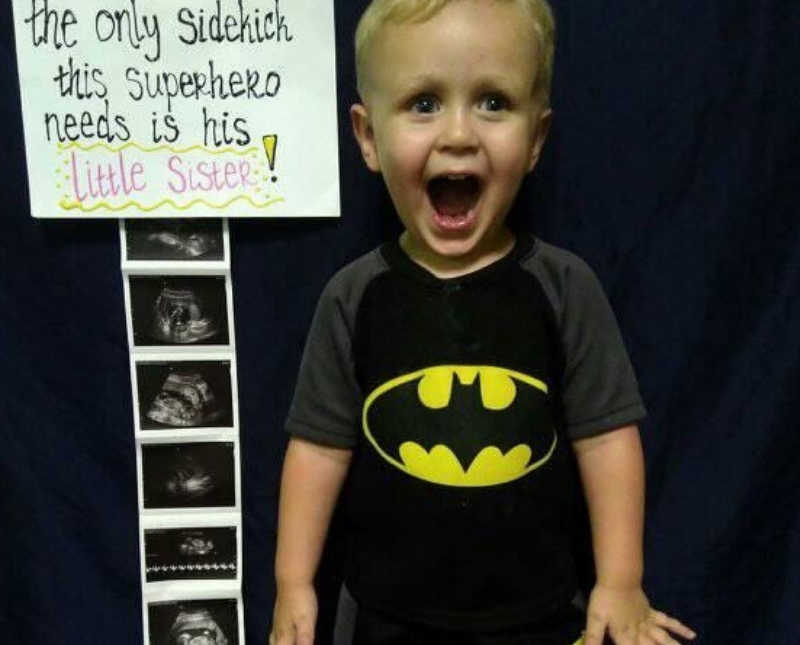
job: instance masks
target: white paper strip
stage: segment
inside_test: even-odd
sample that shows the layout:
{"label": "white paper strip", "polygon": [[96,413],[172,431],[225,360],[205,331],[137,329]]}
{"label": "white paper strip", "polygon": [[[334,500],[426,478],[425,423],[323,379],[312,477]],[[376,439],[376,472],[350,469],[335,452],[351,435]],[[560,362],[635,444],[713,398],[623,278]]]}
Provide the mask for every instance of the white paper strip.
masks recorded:
{"label": "white paper strip", "polygon": [[203,632],[228,645],[243,644],[241,480],[239,446],[239,419],[229,235],[226,221],[195,220],[134,222],[128,231],[124,220],[120,222],[121,257],[130,359],[136,450],[141,580],[145,644],[161,645]]}

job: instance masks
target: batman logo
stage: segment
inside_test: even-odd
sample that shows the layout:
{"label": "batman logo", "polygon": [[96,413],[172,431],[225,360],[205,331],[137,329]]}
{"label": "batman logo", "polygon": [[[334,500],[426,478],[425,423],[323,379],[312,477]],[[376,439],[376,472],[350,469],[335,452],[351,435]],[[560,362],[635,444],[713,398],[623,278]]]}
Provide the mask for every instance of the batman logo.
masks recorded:
{"label": "batman logo", "polygon": [[379,386],[368,395],[363,408],[362,423],[366,437],[382,458],[407,474],[432,483],[460,487],[484,487],[506,483],[524,476],[546,463],[555,450],[557,439],[547,403],[548,386],[539,379],[501,367],[486,366],[444,365],[430,367],[395,378]]}

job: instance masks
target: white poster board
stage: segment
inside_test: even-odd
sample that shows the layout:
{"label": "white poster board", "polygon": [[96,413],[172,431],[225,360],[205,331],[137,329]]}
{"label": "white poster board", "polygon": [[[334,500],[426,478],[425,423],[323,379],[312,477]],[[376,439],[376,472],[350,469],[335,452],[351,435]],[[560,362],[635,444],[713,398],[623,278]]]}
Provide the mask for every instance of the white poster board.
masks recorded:
{"label": "white poster board", "polygon": [[13,0],[14,18],[32,213],[37,218],[328,217],[340,215],[333,0]]}

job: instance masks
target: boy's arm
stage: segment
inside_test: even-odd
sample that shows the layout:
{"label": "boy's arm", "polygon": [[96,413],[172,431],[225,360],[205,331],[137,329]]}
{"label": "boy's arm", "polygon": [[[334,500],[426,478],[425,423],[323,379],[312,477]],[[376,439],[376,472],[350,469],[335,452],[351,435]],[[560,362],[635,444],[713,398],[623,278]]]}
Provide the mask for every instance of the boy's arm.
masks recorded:
{"label": "boy's arm", "polygon": [[643,573],[644,462],[637,426],[630,425],[593,437],[574,441],[573,446],[577,459],[590,515],[597,580],[598,584],[619,588],[640,587]]}
{"label": "boy's arm", "polygon": [[277,550],[275,568],[277,595],[270,643],[277,645],[313,645],[317,610],[316,598],[313,588],[313,580],[320,558],[332,514],[352,457],[352,450],[328,447],[293,438],[289,443],[284,461],[280,496]]}
{"label": "boy's arm", "polygon": [[573,441],[590,517],[597,581],[589,600],[585,645],[600,645],[607,631],[618,645],[645,643],[677,644],[668,631],[693,639],[694,633],[678,621],[651,608],[641,587],[643,571],[644,461],[637,425],[628,425],[595,437]]}

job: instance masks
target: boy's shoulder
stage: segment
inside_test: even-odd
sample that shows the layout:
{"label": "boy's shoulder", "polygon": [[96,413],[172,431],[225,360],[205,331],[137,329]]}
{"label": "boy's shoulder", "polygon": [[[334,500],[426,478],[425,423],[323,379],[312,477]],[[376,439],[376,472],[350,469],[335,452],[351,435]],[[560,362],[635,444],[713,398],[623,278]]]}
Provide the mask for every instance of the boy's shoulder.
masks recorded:
{"label": "boy's shoulder", "polygon": [[335,303],[348,309],[354,309],[357,305],[367,286],[373,279],[390,268],[381,252],[381,247],[379,246],[351,261],[334,273],[325,286],[320,297],[320,305]]}
{"label": "boy's shoulder", "polygon": [[606,317],[605,312],[608,308],[608,301],[601,283],[595,272],[586,261],[573,252],[537,239],[532,250],[521,259],[520,266],[536,278],[550,303],[556,319],[563,324],[570,320],[599,317]]}
{"label": "boy's shoulder", "polygon": [[596,279],[595,273],[584,259],[573,252],[561,247],[546,242],[536,237],[534,244],[530,252],[521,259],[521,265],[526,269],[535,273],[541,273],[552,279],[556,279],[560,282],[571,279]]}
{"label": "boy's shoulder", "polygon": [[364,276],[372,277],[388,269],[388,264],[381,251],[383,245],[380,245],[350,261],[335,272],[327,284],[336,286],[351,282],[357,281]]}

